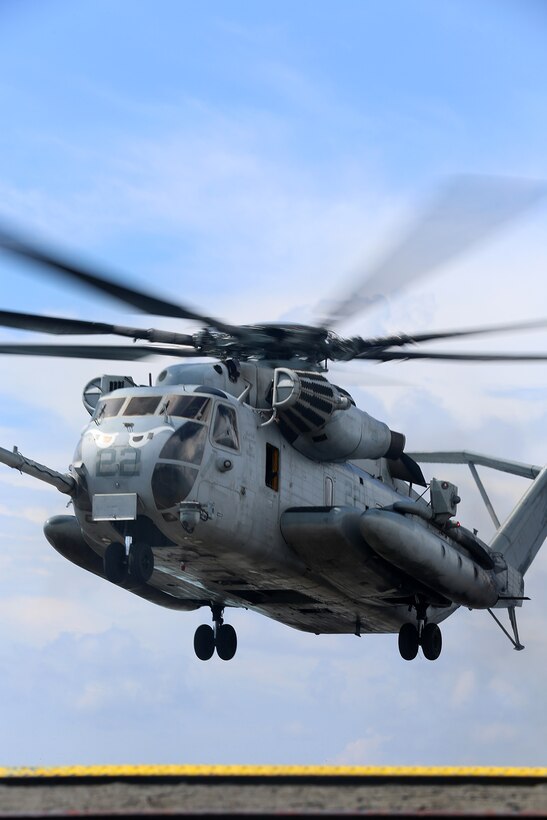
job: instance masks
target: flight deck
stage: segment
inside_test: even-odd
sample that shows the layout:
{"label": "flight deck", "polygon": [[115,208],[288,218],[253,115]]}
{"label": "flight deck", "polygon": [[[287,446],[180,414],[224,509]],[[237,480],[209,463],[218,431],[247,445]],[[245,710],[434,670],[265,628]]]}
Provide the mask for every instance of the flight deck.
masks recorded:
{"label": "flight deck", "polygon": [[333,816],[460,817],[542,817],[547,816],[547,768],[451,767],[260,766],[185,765],[143,766],[79,766],[48,768],[0,768],[0,818],[23,818],[80,816],[90,818],[141,816],[146,817],[200,817],[206,815],[274,817],[280,815]]}

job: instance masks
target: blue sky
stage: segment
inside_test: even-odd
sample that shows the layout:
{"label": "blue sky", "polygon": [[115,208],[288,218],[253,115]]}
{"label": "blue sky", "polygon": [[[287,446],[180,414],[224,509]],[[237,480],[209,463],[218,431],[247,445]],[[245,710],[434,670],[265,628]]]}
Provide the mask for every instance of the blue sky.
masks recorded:
{"label": "blue sky", "polygon": [[[0,2],[0,218],[130,279],[233,322],[309,319],[323,300],[344,293],[349,283],[397,240],[409,219],[447,174],[484,173],[547,179],[546,12],[541,2],[470,2],[202,2]],[[243,611],[232,613],[241,644],[234,662],[201,664],[193,655],[191,636],[205,615],[164,612],[78,570],[53,553],[42,535],[42,521],[65,510],[62,496],[5,468],[0,474],[0,612],[2,620],[0,764],[163,762],[168,763],[545,764],[545,658],[547,562],[541,553],[526,579],[530,601],[519,617],[525,652],[515,653],[486,613],[458,612],[443,628],[445,648],[438,662],[400,660],[394,636],[307,636]],[[365,409],[406,434],[410,449],[470,449],[537,464],[547,461],[545,366],[413,364],[340,368],[340,377]],[[488,243],[340,329],[369,335],[541,318],[547,302],[544,204]],[[101,363],[1,359],[0,443],[59,469],[66,469],[86,415],[79,398],[85,382],[105,369]],[[0,268],[3,308],[164,327],[174,323],[128,314],[124,308],[40,275],[4,256]],[[438,468],[462,488],[461,520],[488,536],[490,526],[463,468]],[[530,332],[519,336],[452,343],[450,349],[545,350],[546,333]],[[526,484],[488,473],[484,479],[503,518]],[[142,382],[162,367],[154,362],[123,367]],[[5,329],[2,339],[17,340],[23,335]]]}

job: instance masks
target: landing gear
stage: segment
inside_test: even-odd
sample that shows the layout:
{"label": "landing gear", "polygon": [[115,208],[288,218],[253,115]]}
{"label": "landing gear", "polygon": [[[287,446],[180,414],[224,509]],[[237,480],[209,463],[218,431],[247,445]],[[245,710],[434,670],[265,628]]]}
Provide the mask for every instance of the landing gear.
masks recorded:
{"label": "landing gear", "polygon": [[194,649],[197,656],[200,660],[208,660],[212,657],[215,648],[220,659],[227,661],[232,659],[236,653],[237,645],[237,637],[235,629],[231,625],[223,623],[223,607],[216,605],[211,606],[214,628],[208,625],[202,625],[197,628],[194,637]]}
{"label": "landing gear", "polygon": [[127,556],[125,545],[119,542],[113,542],[107,546],[103,559],[104,576],[113,583],[120,584],[124,582],[129,575],[131,579],[140,584],[146,583],[150,578],[154,569],[154,558],[152,550],[148,544],[137,542],[132,544]]}
{"label": "landing gear", "polygon": [[433,623],[428,623],[424,625],[420,638],[420,642],[424,656],[429,660],[436,660],[440,655],[442,647],[442,638],[441,631],[437,624]]}
{"label": "landing gear", "polygon": [[198,626],[194,636],[194,647],[195,653],[200,660],[205,661],[210,659],[214,653],[215,647],[215,637],[213,628],[206,624]]}
{"label": "landing gear", "polygon": [[424,657],[429,660],[436,660],[440,655],[442,647],[442,638],[441,631],[437,624],[427,622],[427,602],[419,598],[415,604],[417,619],[417,626],[409,622],[402,625],[399,632],[398,645],[401,657],[406,660],[413,660],[416,656],[421,645]]}
{"label": "landing gear", "polygon": [[139,583],[146,583],[150,578],[154,569],[154,557],[151,547],[147,544],[140,542],[136,542],[131,545],[129,552],[129,557],[128,566],[130,575]]}
{"label": "landing gear", "polygon": [[103,565],[105,577],[111,582],[115,584],[120,584],[125,580],[128,571],[127,564],[127,559],[125,547],[122,543],[114,542],[108,545],[105,551],[103,559]]}
{"label": "landing gear", "polygon": [[223,660],[227,661],[232,659],[236,653],[237,645],[237,637],[235,629],[229,624],[221,624],[216,631],[215,642],[218,656]]}
{"label": "landing gear", "polygon": [[416,657],[420,643],[420,639],[418,629],[411,623],[405,623],[400,627],[398,642],[399,651],[403,659],[408,660],[412,660]]}

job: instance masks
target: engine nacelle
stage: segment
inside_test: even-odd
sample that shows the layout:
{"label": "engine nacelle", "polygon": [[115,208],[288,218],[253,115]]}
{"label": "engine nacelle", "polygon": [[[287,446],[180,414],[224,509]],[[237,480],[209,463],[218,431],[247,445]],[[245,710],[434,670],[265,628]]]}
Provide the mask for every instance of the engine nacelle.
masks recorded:
{"label": "engine nacelle", "polygon": [[333,385],[321,374],[307,371],[297,371],[284,368],[276,368],[274,376],[273,404],[281,430],[285,436],[298,451],[310,458],[319,461],[333,461],[351,459],[399,458],[404,449],[405,437],[401,434],[393,431],[383,422],[377,420],[355,406],[349,394]]}

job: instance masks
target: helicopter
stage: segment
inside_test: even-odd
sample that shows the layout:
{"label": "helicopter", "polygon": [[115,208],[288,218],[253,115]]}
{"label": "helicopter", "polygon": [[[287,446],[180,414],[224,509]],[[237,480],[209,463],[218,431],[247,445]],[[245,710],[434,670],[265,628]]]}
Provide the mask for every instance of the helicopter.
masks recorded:
{"label": "helicopter", "polygon": [[[504,178],[464,178],[449,184],[410,230],[408,236],[315,324],[270,323],[237,326],[135,287],[71,259],[10,229],[0,229],[0,250],[31,265],[33,270],[70,281],[146,314],[200,323],[200,330],[188,333],[0,310],[1,326],[50,334],[126,337],[132,344],[0,344],[0,354],[139,361],[158,355],[170,361],[149,384],[138,385],[130,375],[115,373],[100,374],[83,388],[83,404],[90,417],[83,429],[68,471],[63,473],[27,458],[17,450],[0,449],[0,462],[53,486],[70,499],[73,515],[53,515],[44,524],[45,537],[58,553],[79,567],[154,604],[178,611],[210,610],[212,622],[199,625],[193,638],[197,659],[233,659],[238,636],[224,614],[234,607],[244,608],[310,634],[397,634],[399,654],[409,662],[421,651],[427,660],[437,660],[443,647],[440,624],[460,607],[489,611],[516,649],[521,650],[515,610],[524,602],[524,576],[547,535],[547,469],[470,452],[408,453],[405,435],[359,408],[349,392],[329,379],[329,362],[383,362],[422,359],[453,361],[547,361],[547,354],[439,353],[420,346],[428,342],[547,326],[546,320],[468,329],[343,338],[333,328],[440,266],[528,209],[544,194],[544,185]],[[425,479],[421,463],[467,463],[497,530],[489,544],[455,519],[460,499],[456,485],[442,478]],[[501,525],[475,467],[479,465],[530,478],[531,484],[506,521]],[[494,612],[507,609],[512,634]]]}

